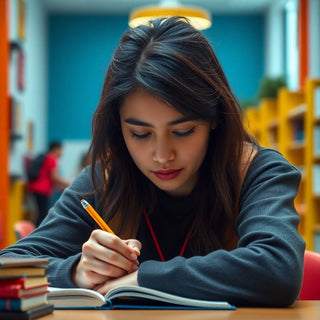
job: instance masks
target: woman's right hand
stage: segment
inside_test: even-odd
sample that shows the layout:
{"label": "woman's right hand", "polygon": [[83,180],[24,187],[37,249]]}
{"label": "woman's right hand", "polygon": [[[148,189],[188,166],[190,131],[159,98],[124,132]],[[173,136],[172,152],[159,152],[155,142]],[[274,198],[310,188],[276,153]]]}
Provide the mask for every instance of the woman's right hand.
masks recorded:
{"label": "woman's right hand", "polygon": [[73,268],[72,275],[72,279],[75,285],[79,287],[92,289],[98,285],[113,279],[121,277],[138,269],[138,255],[140,254],[141,244],[138,240],[133,239],[123,240],[115,235],[99,229],[97,229],[92,232],[88,241],[83,244],[81,258],[78,264]]}

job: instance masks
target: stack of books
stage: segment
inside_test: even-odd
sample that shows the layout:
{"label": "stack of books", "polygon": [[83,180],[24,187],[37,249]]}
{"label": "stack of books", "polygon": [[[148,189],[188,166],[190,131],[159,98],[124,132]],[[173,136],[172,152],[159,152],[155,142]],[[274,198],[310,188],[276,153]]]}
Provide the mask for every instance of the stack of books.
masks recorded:
{"label": "stack of books", "polygon": [[49,283],[48,282],[46,271],[49,262],[47,259],[37,258],[26,258],[4,257],[0,257],[0,319],[5,320],[36,319],[42,316],[53,312],[53,305],[48,303],[47,296]]}

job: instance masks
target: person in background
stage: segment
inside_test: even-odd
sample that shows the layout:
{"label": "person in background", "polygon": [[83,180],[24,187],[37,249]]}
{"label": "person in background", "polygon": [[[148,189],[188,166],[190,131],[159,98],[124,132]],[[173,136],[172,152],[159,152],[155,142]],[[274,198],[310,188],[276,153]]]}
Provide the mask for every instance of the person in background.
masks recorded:
{"label": "person in background", "polygon": [[[289,306],[298,297],[302,279],[305,244],[297,230],[300,219],[293,204],[301,178],[300,172],[277,151],[261,147],[244,128],[241,108],[231,89],[215,54],[203,34],[195,29],[182,16],[164,19],[151,20],[149,24],[130,29],[123,36],[114,54],[106,76],[99,105],[94,115],[91,147],[92,165],[84,169],[63,193],[39,228],[26,238],[0,252],[4,256],[14,255],[47,257],[51,260],[48,269],[51,286],[91,288],[102,293],[120,285],[138,285],[192,298],[227,301],[238,306]],[[102,230],[81,206],[82,198],[89,202],[114,231],[116,235]]]}
{"label": "person in background", "polygon": [[36,179],[28,180],[27,185],[27,191],[34,199],[37,205],[37,211],[36,226],[38,227],[47,214],[50,206],[50,199],[56,189],[60,191],[64,189],[69,186],[70,182],[59,175],[59,165],[58,161],[62,154],[63,147],[61,142],[54,141],[50,143],[49,148],[39,169],[39,172]]}

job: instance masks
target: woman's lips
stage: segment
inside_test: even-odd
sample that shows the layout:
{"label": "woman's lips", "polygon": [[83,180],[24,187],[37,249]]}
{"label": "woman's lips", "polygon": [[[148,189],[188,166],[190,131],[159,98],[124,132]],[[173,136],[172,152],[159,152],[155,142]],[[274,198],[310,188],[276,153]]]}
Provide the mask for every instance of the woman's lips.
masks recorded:
{"label": "woman's lips", "polygon": [[159,179],[164,180],[170,180],[175,178],[179,175],[182,170],[183,169],[169,169],[167,170],[162,170],[154,171],[154,173]]}

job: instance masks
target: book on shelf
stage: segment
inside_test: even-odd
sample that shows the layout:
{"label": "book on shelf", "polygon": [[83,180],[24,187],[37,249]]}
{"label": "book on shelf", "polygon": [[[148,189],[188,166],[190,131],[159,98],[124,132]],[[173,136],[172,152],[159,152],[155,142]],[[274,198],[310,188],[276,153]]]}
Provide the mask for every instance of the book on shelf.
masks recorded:
{"label": "book on shelf", "polygon": [[54,305],[56,309],[227,309],[232,310],[236,307],[225,301],[213,301],[194,299],[183,297],[144,287],[136,286],[120,286],[112,289],[104,295],[90,289],[74,288],[61,288],[49,287],[48,302]]}
{"label": "book on shelf", "polygon": [[301,142],[305,140],[304,131],[304,124],[303,119],[297,119],[292,122],[293,135],[293,140],[297,142]]}
{"label": "book on shelf", "polygon": [[23,311],[0,311],[0,319],[3,320],[33,320],[52,313],[54,308],[55,307],[51,304],[45,304],[40,306],[21,312]]}

